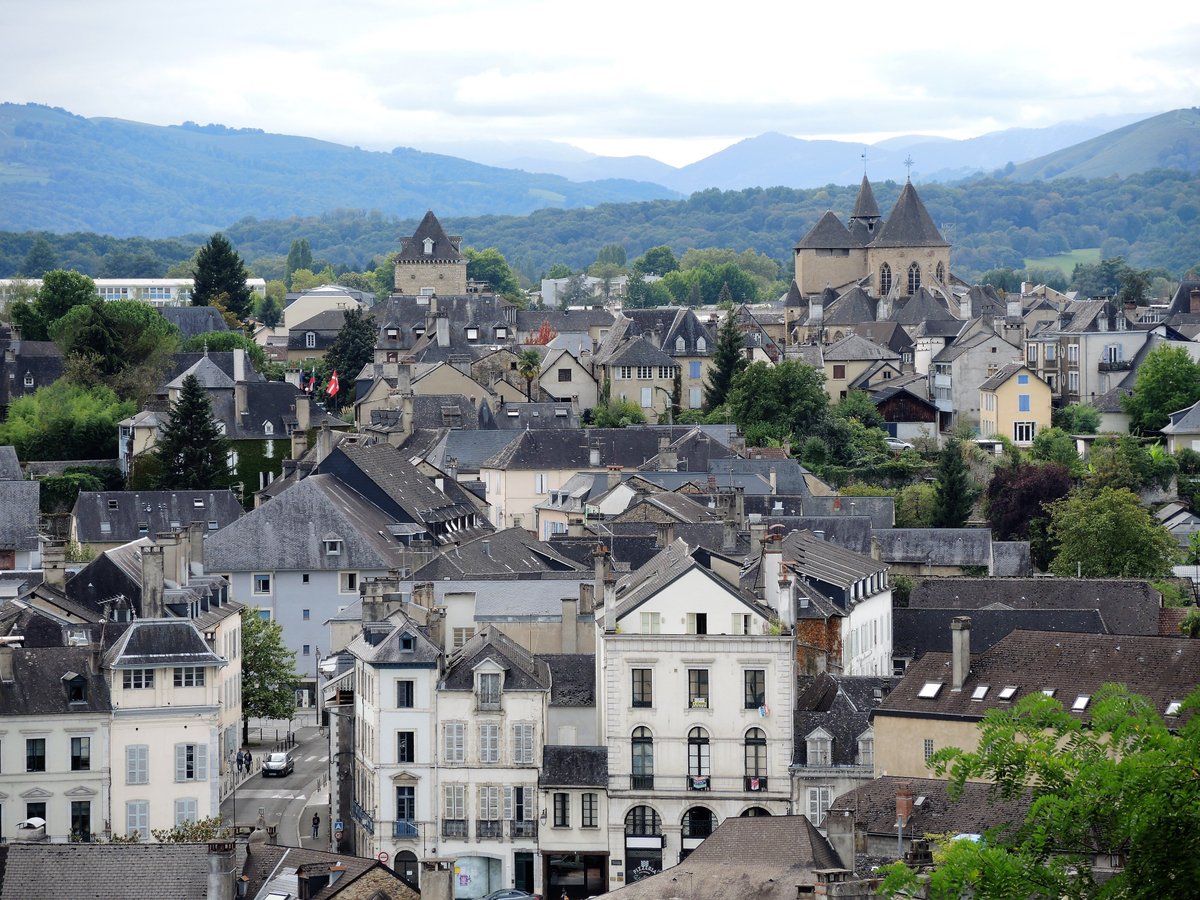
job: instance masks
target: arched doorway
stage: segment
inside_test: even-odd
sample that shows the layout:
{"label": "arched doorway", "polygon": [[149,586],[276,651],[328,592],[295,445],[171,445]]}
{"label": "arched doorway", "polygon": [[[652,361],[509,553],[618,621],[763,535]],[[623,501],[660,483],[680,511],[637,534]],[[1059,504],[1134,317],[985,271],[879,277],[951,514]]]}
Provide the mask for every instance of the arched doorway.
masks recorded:
{"label": "arched doorway", "polygon": [[697,806],[688,809],[682,818],[680,863],[705,839],[711,835],[717,824],[716,816],[712,811],[704,807]]}
{"label": "arched doorway", "polygon": [[395,872],[408,883],[415,887],[419,887],[419,869],[417,857],[412,851],[406,850],[397,851],[393,864]]}
{"label": "arched doorway", "polygon": [[741,817],[758,817],[771,816],[770,811],[762,807],[754,806],[747,809],[740,814]]}
{"label": "arched doorway", "polygon": [[631,808],[625,818],[625,843],[627,882],[635,882],[661,872],[663,868],[663,843],[661,821],[659,814],[652,807],[641,805]]}

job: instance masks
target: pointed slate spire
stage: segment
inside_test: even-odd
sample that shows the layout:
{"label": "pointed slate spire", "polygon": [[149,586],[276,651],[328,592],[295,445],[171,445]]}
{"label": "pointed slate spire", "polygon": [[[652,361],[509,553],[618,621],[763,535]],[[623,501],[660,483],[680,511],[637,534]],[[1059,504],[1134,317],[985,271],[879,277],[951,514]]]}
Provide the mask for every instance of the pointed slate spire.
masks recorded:
{"label": "pointed slate spire", "polygon": [[867,176],[864,173],[851,218],[855,219],[877,219],[882,217]]}
{"label": "pointed slate spire", "polygon": [[889,216],[873,243],[873,247],[946,247],[951,246],[941,235],[911,182],[907,182]]}

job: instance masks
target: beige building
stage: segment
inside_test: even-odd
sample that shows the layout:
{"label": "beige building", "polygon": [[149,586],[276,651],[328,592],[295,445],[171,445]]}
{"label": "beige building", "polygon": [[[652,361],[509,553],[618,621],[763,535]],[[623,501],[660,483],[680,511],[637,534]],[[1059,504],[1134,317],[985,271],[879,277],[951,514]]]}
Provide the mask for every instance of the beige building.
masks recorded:
{"label": "beige building", "polygon": [[1051,390],[1047,384],[1022,363],[1008,363],[980,385],[980,435],[985,438],[1002,436],[1011,440],[1019,446],[1029,446],[1040,429],[1051,427]]}
{"label": "beige building", "polygon": [[899,354],[855,334],[850,334],[824,350],[825,389],[831,401],[836,403],[853,390],[856,383],[864,380],[864,376],[876,374],[881,381],[901,376],[901,359]]}
{"label": "beige building", "polygon": [[467,259],[461,252],[462,237],[447,235],[431,209],[426,214],[411,237],[401,239],[401,249],[395,260],[395,288],[398,293],[409,295],[463,295],[467,293]]}

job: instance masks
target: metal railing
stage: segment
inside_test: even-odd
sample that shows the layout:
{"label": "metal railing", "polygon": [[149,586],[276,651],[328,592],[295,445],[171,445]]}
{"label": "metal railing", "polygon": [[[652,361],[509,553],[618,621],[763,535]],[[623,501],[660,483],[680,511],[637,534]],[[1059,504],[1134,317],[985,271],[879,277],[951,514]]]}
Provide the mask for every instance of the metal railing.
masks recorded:
{"label": "metal railing", "polygon": [[398,820],[393,822],[393,837],[413,839],[419,837],[419,827],[416,822],[409,820]]}
{"label": "metal railing", "polygon": [[445,838],[466,838],[468,832],[467,825],[467,820],[447,819],[442,819],[442,836]]}
{"label": "metal railing", "polygon": [[477,839],[482,840],[500,840],[503,836],[503,820],[479,820],[477,823]]}
{"label": "metal railing", "polygon": [[538,823],[534,820],[513,820],[509,822],[509,834],[510,838],[536,838],[538,831]]}

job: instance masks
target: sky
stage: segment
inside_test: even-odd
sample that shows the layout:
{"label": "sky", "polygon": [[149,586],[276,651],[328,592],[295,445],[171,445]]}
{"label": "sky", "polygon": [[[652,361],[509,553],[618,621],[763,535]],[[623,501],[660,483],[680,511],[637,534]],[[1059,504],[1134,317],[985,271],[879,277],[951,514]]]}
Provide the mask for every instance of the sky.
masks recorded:
{"label": "sky", "polygon": [[0,15],[5,50],[0,56],[0,101],[47,103],[87,117],[114,117],[161,125],[193,121],[307,136],[374,150],[455,142],[554,140],[604,155],[646,155],[680,166],[762,132],[867,142],[907,133],[962,138],[1013,127],[1039,127],[1101,115],[1155,113],[1200,103],[1200,4],[1148,0],[1134,5],[1012,1],[1003,4],[924,2],[728,2],[653,0],[582,3],[529,0],[288,0],[210,0],[206,3],[133,0],[4,0]]}

